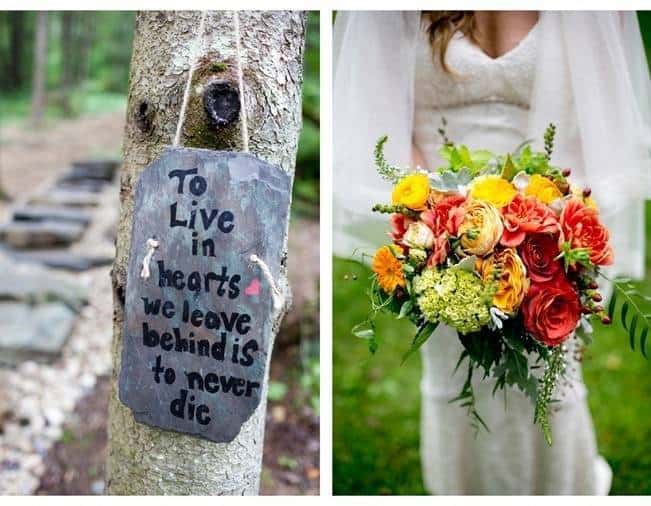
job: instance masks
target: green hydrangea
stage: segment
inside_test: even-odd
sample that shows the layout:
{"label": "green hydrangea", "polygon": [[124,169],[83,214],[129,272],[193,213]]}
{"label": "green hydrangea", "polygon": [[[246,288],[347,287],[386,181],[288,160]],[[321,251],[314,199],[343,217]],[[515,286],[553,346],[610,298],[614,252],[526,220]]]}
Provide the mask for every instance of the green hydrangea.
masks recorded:
{"label": "green hydrangea", "polygon": [[425,318],[431,322],[442,322],[454,328],[463,334],[479,330],[490,322],[489,310],[492,297],[490,292],[479,277],[473,273],[462,269],[451,268],[442,270],[432,269],[425,269],[420,276],[414,277],[413,288],[417,296],[417,303]]}

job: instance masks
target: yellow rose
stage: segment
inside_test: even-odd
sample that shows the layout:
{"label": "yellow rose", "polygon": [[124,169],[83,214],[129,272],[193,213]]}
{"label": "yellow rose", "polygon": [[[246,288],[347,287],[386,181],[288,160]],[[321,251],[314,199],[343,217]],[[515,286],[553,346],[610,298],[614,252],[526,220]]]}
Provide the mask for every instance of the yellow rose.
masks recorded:
{"label": "yellow rose", "polygon": [[525,188],[524,192],[526,196],[533,196],[544,203],[549,204],[555,200],[563,197],[563,195],[554,182],[547,178],[538,174],[534,174],[530,178],[528,186]]}
{"label": "yellow rose", "polygon": [[503,207],[510,203],[517,193],[516,189],[512,183],[498,175],[486,175],[478,177],[471,183],[470,190],[470,194],[473,198],[489,202],[499,208]]}
{"label": "yellow rose", "polygon": [[503,223],[498,209],[490,203],[479,200],[471,200],[466,206],[466,211],[464,219],[459,228],[459,232],[461,249],[468,255],[484,256],[492,252],[502,236],[503,230]]}
{"label": "yellow rose", "polygon": [[529,288],[530,282],[526,275],[526,268],[514,249],[507,248],[477,262],[477,271],[485,283],[497,281],[497,288],[492,301],[493,305],[504,312],[510,314],[514,314],[521,304]]}
{"label": "yellow rose", "polygon": [[392,195],[392,200],[393,204],[403,205],[412,210],[421,210],[425,208],[430,192],[429,180],[427,175],[418,173],[409,175],[401,179],[394,188]]}

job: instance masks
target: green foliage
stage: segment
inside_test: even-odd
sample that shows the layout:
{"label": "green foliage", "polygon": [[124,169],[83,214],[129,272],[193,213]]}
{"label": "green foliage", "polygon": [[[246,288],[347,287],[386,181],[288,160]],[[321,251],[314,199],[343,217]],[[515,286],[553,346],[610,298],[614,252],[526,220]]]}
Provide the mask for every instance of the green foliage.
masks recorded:
{"label": "green foliage", "polygon": [[432,188],[442,192],[457,191],[460,186],[468,185],[472,180],[474,176],[470,169],[462,166],[458,171],[448,170],[439,171],[432,173],[429,177]]}
{"label": "green foliage", "polygon": [[384,179],[394,184],[398,182],[405,174],[403,170],[395,166],[389,164],[386,160],[384,153],[384,147],[389,137],[385,135],[379,138],[374,149],[374,158],[378,174]]}
{"label": "green foliage", "polygon": [[477,150],[471,151],[464,145],[459,145],[445,144],[439,149],[439,153],[442,159],[448,162],[447,166],[444,166],[437,169],[437,172],[449,171],[458,172],[463,169],[467,169],[473,177],[477,175],[485,169],[491,161],[495,159],[495,155],[491,152],[486,150]]}
{"label": "green foliage", "polygon": [[614,322],[617,318],[617,308],[619,305],[619,320],[623,328],[627,331],[629,338],[629,343],[632,350],[635,350],[636,342],[639,343],[639,348],[644,357],[647,358],[647,353],[646,348],[648,333],[651,326],[651,312],[645,312],[640,304],[643,300],[648,302],[651,298],[641,294],[629,280],[623,279],[613,281],[613,292],[608,307],[608,317]]}
{"label": "green foliage", "polygon": [[[438,322],[434,323],[430,322],[425,322],[419,327],[409,348],[402,358],[402,364],[404,364],[410,356],[420,349],[423,344],[427,341],[438,326]],[[411,299],[403,304],[403,307],[408,304],[412,304]],[[400,315],[402,315],[402,307],[401,311]]]}
{"label": "green foliage", "polygon": [[514,154],[512,158],[512,162],[515,168],[515,174],[522,172],[532,175],[534,174],[547,175],[558,172],[559,171],[550,165],[546,153],[534,152],[529,144],[527,144]]}
{"label": "green foliage", "polygon": [[268,388],[268,396],[269,400],[274,401],[279,401],[283,399],[287,393],[288,389],[286,384],[282,382],[276,381],[270,381]]}
{"label": "green foliage", "polygon": [[303,124],[299,142],[296,166],[296,175],[293,194],[294,200],[293,211],[312,216],[318,215],[320,166],[320,76],[319,72],[320,64],[320,24],[318,11],[308,12],[308,22],[306,32],[306,43],[304,56],[303,93],[302,101]]}
{"label": "green foliage", "polygon": [[314,339],[314,332],[318,333],[318,329],[312,328],[310,333],[306,335],[302,332],[305,337],[301,339],[300,349],[301,365],[301,371],[298,383],[302,392],[302,397],[307,400],[313,412],[318,416],[320,409],[320,366],[319,343],[318,339]]}

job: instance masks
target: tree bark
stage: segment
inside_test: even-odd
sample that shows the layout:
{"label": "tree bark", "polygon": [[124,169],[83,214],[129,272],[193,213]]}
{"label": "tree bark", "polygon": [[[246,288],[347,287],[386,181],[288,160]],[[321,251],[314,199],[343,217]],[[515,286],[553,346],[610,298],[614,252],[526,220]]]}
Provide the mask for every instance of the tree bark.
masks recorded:
{"label": "tree bark", "polygon": [[[131,67],[129,96],[120,197],[121,205],[115,261],[112,274],[114,294],[114,336],[112,352],[114,365],[109,411],[108,491],[112,494],[173,494],[228,495],[256,494],[259,488],[266,407],[267,381],[263,385],[262,402],[232,443],[220,444],[136,423],[130,410],[118,400],[117,389],[122,344],[123,310],[134,200],[133,192],[139,173],[171,143],[174,136],[190,62],[190,54],[201,16],[200,12],[143,12],[138,14]],[[251,153],[268,162],[279,166],[293,177],[301,119],[301,94],[305,17],[302,12],[240,12],[241,37],[246,113],[248,120]],[[236,49],[232,12],[212,12],[207,15],[203,40],[198,56],[182,137],[183,146],[227,150],[241,150],[240,121],[220,129],[211,128],[203,108],[202,91],[213,81],[223,81],[238,89]],[[273,332],[278,330],[282,314],[278,313]]]}
{"label": "tree bark", "polygon": [[47,18],[48,14],[45,10],[37,12],[35,39],[33,77],[31,118],[34,123],[41,123],[44,114],[46,102],[46,70],[47,48]]}

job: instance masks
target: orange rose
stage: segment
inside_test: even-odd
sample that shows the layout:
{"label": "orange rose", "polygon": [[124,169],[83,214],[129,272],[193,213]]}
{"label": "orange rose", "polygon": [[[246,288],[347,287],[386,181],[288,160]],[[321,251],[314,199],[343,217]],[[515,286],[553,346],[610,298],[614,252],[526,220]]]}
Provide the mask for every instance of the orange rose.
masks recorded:
{"label": "orange rose", "polygon": [[525,329],[539,341],[549,346],[559,345],[569,337],[575,329],[581,315],[581,304],[576,290],[568,281],[564,273],[560,272],[555,279],[548,282],[532,284],[521,307]]}
{"label": "orange rose", "polygon": [[609,232],[600,221],[598,213],[594,208],[587,207],[582,200],[573,197],[566,204],[561,214],[560,221],[563,236],[562,240],[570,243],[572,248],[588,248],[591,262],[595,265],[600,266],[613,264],[614,257],[612,249],[609,244]]}
{"label": "orange rose", "polygon": [[524,197],[518,194],[502,211],[504,222],[504,232],[501,239],[501,244],[507,247],[516,247],[520,245],[525,238],[526,234],[535,233],[554,233],[558,231],[559,227],[557,217],[550,208],[540,202],[534,197]]}

